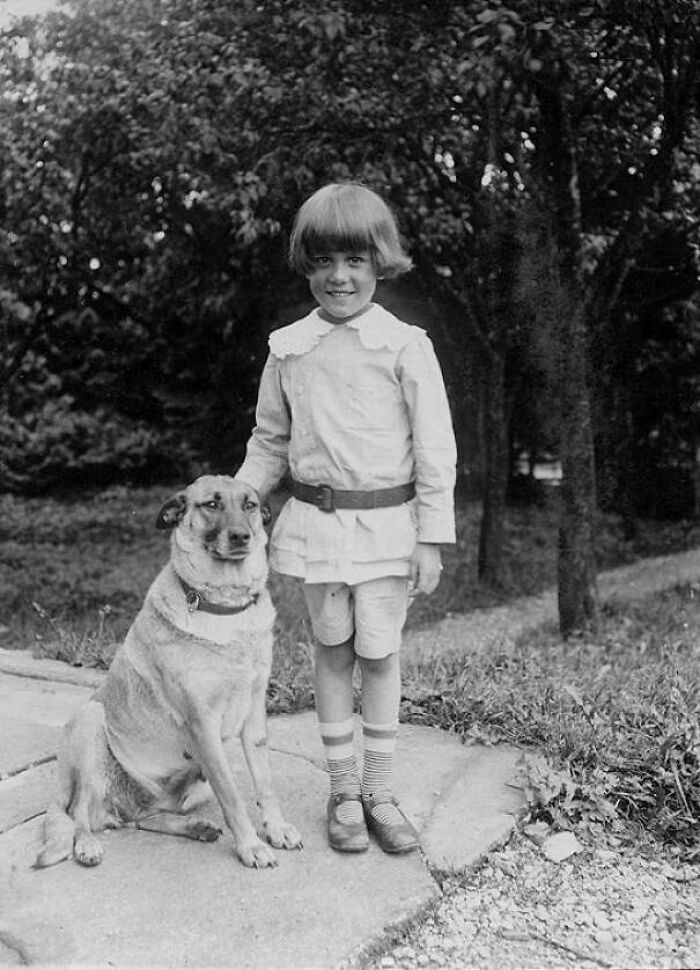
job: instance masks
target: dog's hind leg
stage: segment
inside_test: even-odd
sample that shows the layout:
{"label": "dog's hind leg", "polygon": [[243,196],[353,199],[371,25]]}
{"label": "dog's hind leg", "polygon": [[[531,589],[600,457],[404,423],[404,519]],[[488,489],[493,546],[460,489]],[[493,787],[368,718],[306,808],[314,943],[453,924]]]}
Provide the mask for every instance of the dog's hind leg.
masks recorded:
{"label": "dog's hind leg", "polygon": [[42,836],[42,843],[34,863],[34,868],[41,868],[48,867],[70,858],[72,856],[75,831],[74,821],[66,812],[61,802],[56,802],[50,806],[43,821]]}
{"label": "dog's hind leg", "polygon": [[91,699],[67,726],[59,758],[59,795],[57,801],[47,812],[44,824],[43,843],[35,863],[36,867],[50,866],[73,855],[76,861],[87,866],[97,865],[102,859],[102,848],[94,832],[103,828],[111,820],[105,804],[108,783],[107,774],[110,756],[105,733],[103,705]]}
{"label": "dog's hind leg", "polygon": [[263,830],[265,837],[275,848],[294,849],[303,847],[302,839],[297,830],[283,819],[277,798],[273,786],[269,758],[265,701],[265,681],[254,686],[250,712],[243,726],[241,736],[245,757],[253,780],[257,803],[261,811]]}
{"label": "dog's hind leg", "polygon": [[207,811],[213,816],[214,797],[210,787],[203,779],[199,768],[189,767],[186,771],[173,775],[164,785],[163,795],[149,809],[135,818],[138,829],[159,833],[184,837],[199,841],[210,842],[216,841],[223,832],[207,815]]}
{"label": "dog's hind leg", "polygon": [[222,833],[221,829],[209,820],[198,815],[180,815],[168,812],[161,812],[150,816],[139,818],[136,822],[138,829],[159,833],[184,837],[199,841],[210,842],[216,841]]}

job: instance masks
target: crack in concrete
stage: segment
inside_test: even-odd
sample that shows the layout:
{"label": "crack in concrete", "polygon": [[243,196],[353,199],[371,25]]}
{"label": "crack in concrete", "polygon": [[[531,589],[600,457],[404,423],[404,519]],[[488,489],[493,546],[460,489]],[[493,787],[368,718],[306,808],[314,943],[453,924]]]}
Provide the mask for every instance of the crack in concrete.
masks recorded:
{"label": "crack in concrete", "polygon": [[10,931],[3,928],[0,924],[0,942],[4,947],[17,955],[22,965],[27,965],[31,962],[29,953],[26,946],[20,938]]}
{"label": "crack in concrete", "polygon": [[5,829],[0,829],[0,837],[1,837],[14,830],[19,828],[23,825],[29,823],[35,819],[40,818],[46,814],[46,809],[44,809],[26,817],[12,824]]}
{"label": "crack in concrete", "polygon": [[322,773],[325,773],[325,769],[321,766],[312,758],[302,753],[291,751],[284,748],[269,745],[269,750],[301,761],[313,767]]}
{"label": "crack in concrete", "polygon": [[10,769],[8,772],[0,773],[0,782],[13,778],[23,773],[31,770],[44,764],[50,763],[57,760],[57,755],[48,755],[44,757],[17,768]]}

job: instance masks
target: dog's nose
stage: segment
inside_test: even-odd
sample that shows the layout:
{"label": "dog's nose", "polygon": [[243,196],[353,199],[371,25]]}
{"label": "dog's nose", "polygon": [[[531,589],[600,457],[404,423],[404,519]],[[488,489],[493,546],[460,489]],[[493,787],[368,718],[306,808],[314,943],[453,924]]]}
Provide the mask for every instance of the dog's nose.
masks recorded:
{"label": "dog's nose", "polygon": [[250,532],[247,530],[240,529],[236,530],[230,530],[228,534],[229,542],[233,545],[243,545],[247,544],[250,538]]}

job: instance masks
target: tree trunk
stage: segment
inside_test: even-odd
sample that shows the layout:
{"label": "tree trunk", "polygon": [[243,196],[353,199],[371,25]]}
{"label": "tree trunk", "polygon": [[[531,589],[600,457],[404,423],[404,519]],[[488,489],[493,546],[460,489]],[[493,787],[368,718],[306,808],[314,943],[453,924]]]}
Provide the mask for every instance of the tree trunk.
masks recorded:
{"label": "tree trunk", "polygon": [[598,623],[596,573],[593,540],[593,524],[596,507],[594,453],[587,369],[587,324],[584,299],[581,215],[576,151],[566,95],[566,66],[559,63],[559,71],[538,81],[537,91],[542,117],[541,158],[542,186],[556,245],[556,264],[553,268],[558,294],[555,329],[560,381],[560,445],[562,473],[558,561],[558,585],[560,629],[563,636]]}
{"label": "tree trunk", "polygon": [[586,371],[587,340],[583,307],[581,303],[572,307],[568,321],[562,326],[561,385],[561,426],[560,447],[562,470],[558,568],[558,597],[560,629],[565,637],[577,629],[596,624],[597,618],[596,574],[593,539],[593,524],[596,508],[593,439]]}
{"label": "tree trunk", "polygon": [[480,580],[495,583],[500,581],[504,531],[504,522],[509,453],[507,412],[505,396],[505,373],[504,358],[495,352],[488,360],[485,384],[484,433],[485,463],[482,516],[480,526],[478,562],[478,575]]}

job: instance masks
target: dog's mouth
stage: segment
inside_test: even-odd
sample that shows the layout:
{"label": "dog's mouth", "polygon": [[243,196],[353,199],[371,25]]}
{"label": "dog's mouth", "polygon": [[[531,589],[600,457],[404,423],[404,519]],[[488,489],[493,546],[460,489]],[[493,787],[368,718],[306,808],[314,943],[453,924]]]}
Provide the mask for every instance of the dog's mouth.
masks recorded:
{"label": "dog's mouth", "polygon": [[212,559],[222,562],[235,561],[240,561],[246,558],[249,553],[249,549],[244,547],[230,549],[226,552],[222,552],[221,550],[211,547],[207,550]]}

